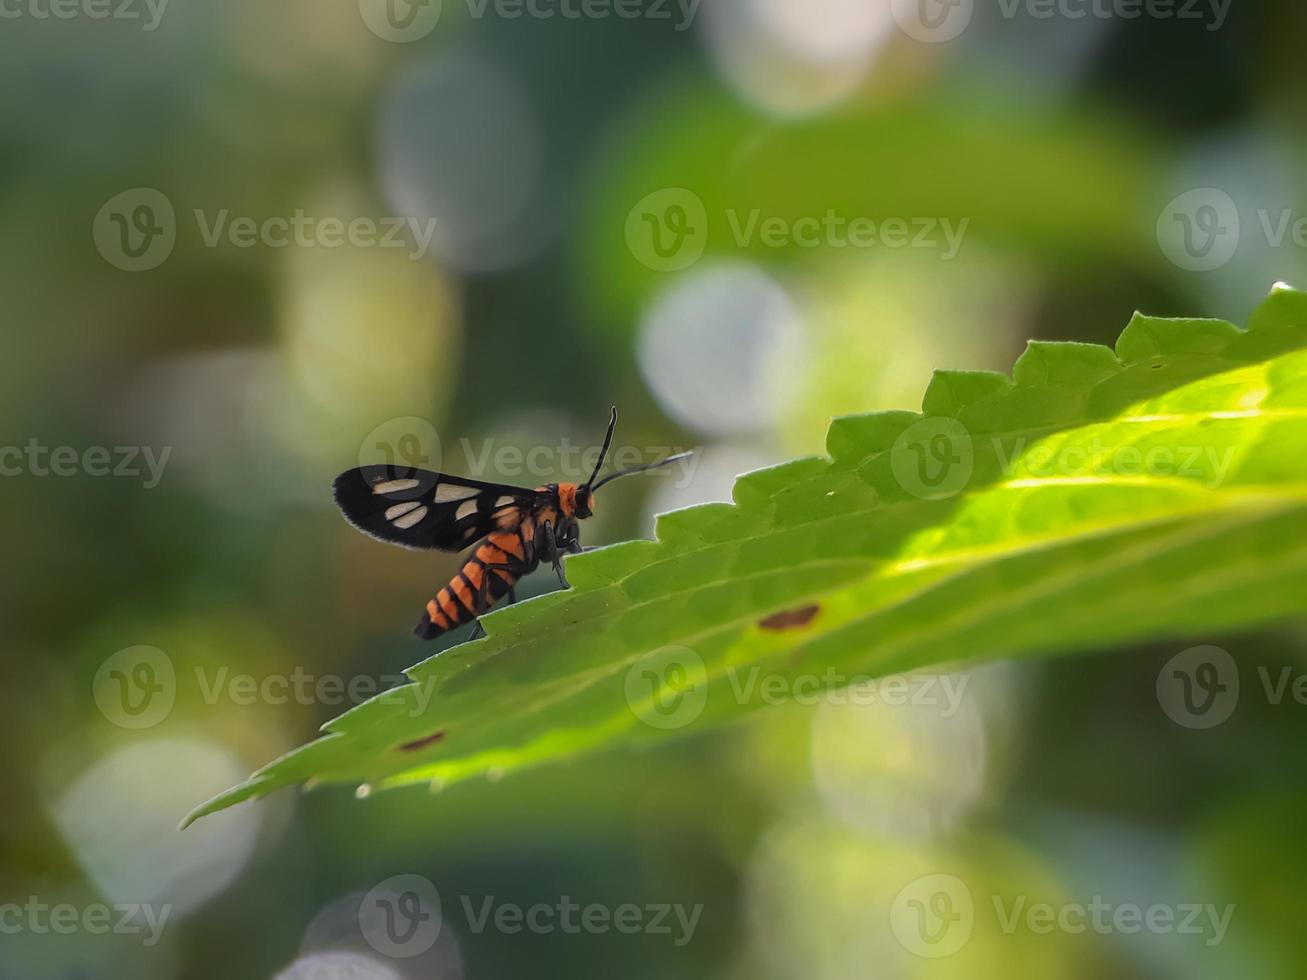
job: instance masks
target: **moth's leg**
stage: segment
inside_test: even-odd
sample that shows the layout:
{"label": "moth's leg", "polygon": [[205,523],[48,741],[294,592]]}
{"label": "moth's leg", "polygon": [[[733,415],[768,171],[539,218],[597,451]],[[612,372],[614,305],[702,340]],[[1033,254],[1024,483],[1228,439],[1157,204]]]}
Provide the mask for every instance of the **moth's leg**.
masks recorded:
{"label": "moth's leg", "polygon": [[579,540],[579,529],[573,526],[570,531],[566,539],[560,539],[557,544],[569,554],[581,554],[588,551],[596,550],[595,547],[590,547],[582,546]]}
{"label": "moth's leg", "polygon": [[536,529],[536,557],[542,562],[552,562],[558,558],[558,542],[554,540],[554,525],[547,520]]}
{"label": "moth's leg", "polygon": [[536,556],[538,560],[553,564],[557,559],[557,548],[552,525],[549,521],[545,521],[538,528],[536,540]]}
{"label": "moth's leg", "polygon": [[579,554],[584,550],[579,541],[579,527],[575,521],[570,521],[561,525],[556,532],[556,544],[559,549],[569,554]]}
{"label": "moth's leg", "polygon": [[542,551],[542,557],[551,564],[558,577],[563,588],[571,588],[564,574],[559,547],[555,537],[554,526],[547,521],[542,524],[541,530],[544,541],[544,547]]}
{"label": "moth's leg", "polygon": [[475,640],[485,636],[486,632],[481,622],[480,616],[488,611],[489,585],[490,571],[488,567],[482,565],[482,582],[474,601],[478,614],[473,631],[469,636],[469,640]]}
{"label": "moth's leg", "polygon": [[[469,641],[478,639],[487,634],[479,617],[489,611],[495,600],[490,596],[489,589],[492,573],[498,569],[510,572],[514,571],[509,564],[500,564],[483,564],[483,578],[481,587],[476,598],[476,603],[480,611],[476,620],[474,629],[469,636]],[[509,600],[508,605],[516,602],[515,586],[511,586],[507,594]]]}

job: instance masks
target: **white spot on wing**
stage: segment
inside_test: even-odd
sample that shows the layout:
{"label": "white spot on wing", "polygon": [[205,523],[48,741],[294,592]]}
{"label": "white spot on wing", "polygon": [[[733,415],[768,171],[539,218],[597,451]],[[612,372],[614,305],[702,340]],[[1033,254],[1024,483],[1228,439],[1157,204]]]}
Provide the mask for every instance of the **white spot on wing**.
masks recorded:
{"label": "white spot on wing", "polygon": [[394,505],[386,510],[385,515],[387,520],[394,521],[418,507],[421,506],[421,501],[409,501]]}
{"label": "white spot on wing", "polygon": [[381,482],[377,483],[373,485],[373,494],[384,494],[407,491],[416,488],[420,485],[420,481],[416,479],[403,479]]}
{"label": "white spot on wing", "polygon": [[441,503],[465,500],[477,496],[480,491],[475,488],[453,483],[443,483],[437,487],[434,500]]}
{"label": "white spot on wing", "polygon": [[505,495],[498,498],[495,503],[495,508],[505,507],[515,503],[515,498],[509,495]]}
{"label": "white spot on wing", "polygon": [[424,505],[417,509],[393,521],[395,527],[406,530],[411,528],[421,521],[426,515],[429,509]]}
{"label": "white spot on wing", "polygon": [[477,501],[474,499],[470,499],[458,507],[455,513],[455,519],[462,519],[476,513],[477,509]]}

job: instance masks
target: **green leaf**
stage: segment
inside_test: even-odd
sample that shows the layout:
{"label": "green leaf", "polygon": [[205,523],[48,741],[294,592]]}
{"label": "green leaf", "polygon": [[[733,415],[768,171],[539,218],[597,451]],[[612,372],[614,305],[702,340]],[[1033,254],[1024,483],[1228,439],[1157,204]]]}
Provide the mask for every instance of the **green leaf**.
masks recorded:
{"label": "green leaf", "polygon": [[926,413],[891,412],[836,419],[829,428],[828,459],[803,459],[740,477],[732,504],[705,505],[661,516],[655,541],[629,542],[568,559],[572,587],[485,616],[486,638],[442,653],[408,671],[413,683],[355,708],[327,725],[324,737],[278,760],[192,814],[194,818],[292,783],[442,784],[735,721],[761,705],[760,689],[742,676],[881,676],[947,663],[966,665],[997,657],[1060,652],[1261,623],[1304,612],[1307,594],[1307,295],[1279,286],[1244,331],[1222,322],[1135,317],[1113,351],[1092,345],[1032,343],[1011,376],[941,372],[925,394]]}

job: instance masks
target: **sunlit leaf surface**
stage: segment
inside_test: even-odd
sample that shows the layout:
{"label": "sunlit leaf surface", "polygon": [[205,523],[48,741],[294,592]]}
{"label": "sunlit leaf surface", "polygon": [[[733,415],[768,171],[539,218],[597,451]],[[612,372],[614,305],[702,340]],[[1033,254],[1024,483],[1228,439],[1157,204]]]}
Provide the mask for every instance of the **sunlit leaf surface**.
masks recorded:
{"label": "sunlit leaf surface", "polygon": [[1220,321],[1134,319],[1113,350],[1092,345],[1032,343],[1009,376],[940,372],[924,395],[924,413],[884,413],[837,419],[830,428],[827,459],[803,459],[740,477],[732,505],[706,505],[662,516],[655,541],[627,542],[568,560],[572,588],[495,612],[484,619],[488,638],[452,649],[409,670],[414,684],[359,706],[327,725],[324,737],[282,758],[196,811],[191,819],[296,782],[354,783],[376,788],[490,775],[595,749],[644,742],[734,720],[765,703],[760,687],[740,684],[741,669],[792,681],[801,676],[881,676],[933,665],[1081,649],[1259,623],[1303,611],[1307,601],[1307,295],[1278,287],[1245,331]]}

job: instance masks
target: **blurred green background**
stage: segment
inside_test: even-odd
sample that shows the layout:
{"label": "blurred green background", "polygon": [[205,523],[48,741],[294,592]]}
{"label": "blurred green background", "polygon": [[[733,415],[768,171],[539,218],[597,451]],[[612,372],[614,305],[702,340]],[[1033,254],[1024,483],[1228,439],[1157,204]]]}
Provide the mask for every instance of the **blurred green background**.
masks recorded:
{"label": "blurred green background", "polygon": [[[318,725],[430,653],[408,631],[457,559],[384,547],[348,529],[329,500],[336,472],[392,453],[475,477],[531,485],[586,475],[572,448],[598,442],[610,403],[622,409],[617,444],[634,462],[680,446],[700,448],[696,468],[615,484],[584,531],[589,544],[649,534],[655,512],[728,496],[736,473],[821,449],[830,415],[917,406],[932,367],[1008,369],[1027,338],[1112,342],[1134,311],[1243,319],[1277,278],[1302,284],[1307,10],[1288,0],[1226,3],[706,0],[699,6],[646,2],[407,0],[7,0],[0,11],[0,291],[6,303],[1,380],[5,683],[0,688],[0,978],[799,977],[1287,978],[1307,975],[1302,744],[1307,706],[1267,695],[1261,678],[1299,677],[1307,631],[1204,638],[1235,655],[1244,690],[1229,720],[1202,731],[1167,717],[1156,684],[1182,643],[971,672],[959,703],[782,706],[741,728],[436,793],[286,793],[174,830],[189,808],[315,734]],[[691,936],[649,931],[478,928],[465,909],[559,903],[702,907]],[[1224,931],[1002,928],[1013,904],[1086,905],[1234,908]],[[398,875],[419,875],[439,890],[444,920],[436,942],[391,956],[359,928],[367,893]],[[966,881],[975,903],[970,939],[946,956],[923,956],[902,933],[903,888],[935,873]],[[138,903],[168,917],[158,933],[96,925]],[[119,698],[132,680],[164,692],[157,711]],[[544,572],[524,592],[555,587]]]}

